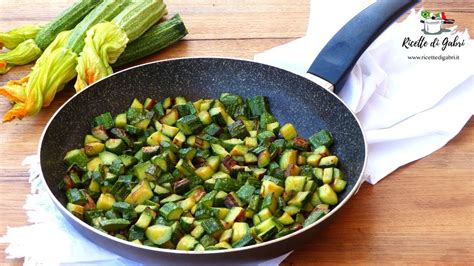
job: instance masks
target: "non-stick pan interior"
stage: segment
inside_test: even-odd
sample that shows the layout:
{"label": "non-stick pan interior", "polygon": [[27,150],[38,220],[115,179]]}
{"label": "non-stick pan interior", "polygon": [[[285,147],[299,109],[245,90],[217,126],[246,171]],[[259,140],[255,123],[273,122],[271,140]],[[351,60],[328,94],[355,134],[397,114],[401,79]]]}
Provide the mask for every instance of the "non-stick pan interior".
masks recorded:
{"label": "non-stick pan interior", "polygon": [[351,191],[362,171],[366,152],[363,135],[357,122],[347,107],[332,94],[307,79],[283,70],[263,64],[240,60],[216,58],[191,58],[156,62],[120,72],[93,85],[70,100],[55,116],[44,133],[40,149],[41,165],[47,184],[59,201],[65,205],[66,200],[63,192],[58,190],[58,182],[63,178],[66,168],[62,160],[66,152],[71,149],[81,147],[85,135],[90,129],[90,119],[109,110],[113,115],[125,111],[135,97],[141,100],[150,97],[160,100],[168,96],[184,96],[191,101],[201,98],[217,98],[223,92],[231,92],[245,96],[264,95],[268,97],[272,113],[282,122],[291,122],[296,125],[299,134],[307,138],[318,130],[325,128],[333,133],[335,140],[332,150],[340,157],[341,167],[346,175],[348,186],[342,196],[341,200]]}

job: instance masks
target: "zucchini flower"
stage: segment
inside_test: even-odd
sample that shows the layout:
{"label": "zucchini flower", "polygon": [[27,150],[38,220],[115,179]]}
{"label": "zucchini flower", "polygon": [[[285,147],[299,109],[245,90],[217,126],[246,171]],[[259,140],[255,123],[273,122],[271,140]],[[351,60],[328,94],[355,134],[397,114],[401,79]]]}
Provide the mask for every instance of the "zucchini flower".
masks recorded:
{"label": "zucchini flower", "polygon": [[87,36],[85,42],[85,46],[78,60],[77,70],[78,76],[75,84],[75,88],[77,92],[81,90],[85,87],[109,75],[113,72],[111,65],[115,62],[125,49],[127,44],[141,36],[146,31],[161,19],[166,12],[166,6],[162,0],[139,0],[134,2],[110,22],[101,23],[93,27],[87,32]]}
{"label": "zucchini flower", "polygon": [[14,49],[8,52],[0,54],[0,74],[4,74],[8,72],[14,65],[23,65],[35,60],[40,56],[42,52],[40,48],[36,45],[33,39],[29,39],[22,42]]}
{"label": "zucchini flower", "polygon": [[[14,102],[14,107],[4,115],[3,121],[9,121],[16,118],[22,118],[26,116],[36,114],[43,107],[49,106],[55,95],[59,91],[64,87],[64,80],[70,81],[74,78],[76,73],[74,68],[77,61],[77,54],[74,53],[62,47],[71,34],[71,30],[59,34],[55,40],[48,47],[43,54],[38,60],[33,68],[32,72],[27,76],[17,81],[10,81],[4,86],[0,88],[0,95],[6,96],[10,101]],[[48,68],[48,71],[40,71],[44,68]],[[51,76],[54,78],[45,78]]]}
{"label": "zucchini flower", "polygon": [[[76,68],[78,75],[75,86],[77,88],[82,88],[106,76],[110,75],[113,71],[108,62],[115,62],[120,54],[123,52],[128,41],[126,33],[116,25],[110,22],[105,22],[95,26],[88,31],[85,41],[85,46],[79,58],[78,64]],[[104,32],[108,34],[100,34]]]}
{"label": "zucchini flower", "polygon": [[0,33],[0,50],[4,47],[11,50],[15,48],[21,43],[25,41],[30,39],[34,39],[38,33],[41,29],[41,27],[37,25],[27,25],[9,31],[7,32]]}

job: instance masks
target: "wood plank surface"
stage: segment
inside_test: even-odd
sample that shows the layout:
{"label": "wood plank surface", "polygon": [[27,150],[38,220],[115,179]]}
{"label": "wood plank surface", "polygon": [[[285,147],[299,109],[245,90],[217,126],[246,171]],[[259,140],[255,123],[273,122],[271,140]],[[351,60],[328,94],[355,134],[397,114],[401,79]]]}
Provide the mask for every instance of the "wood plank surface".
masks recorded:
{"label": "wood plank surface", "polygon": [[[298,248],[284,261],[282,265],[328,264],[474,264],[474,119],[470,119],[462,132],[443,148],[427,157],[402,167],[374,186],[364,184],[357,195],[347,205],[345,209],[323,233],[314,237],[312,241]],[[186,39],[156,55],[144,59],[136,63],[170,58],[190,56],[222,56],[252,59],[255,54],[303,36],[306,30],[310,1],[266,0],[255,1],[209,0],[196,1],[188,0],[167,1],[170,14],[180,12],[190,32]],[[29,190],[27,170],[21,163],[26,156],[36,153],[39,137],[46,123],[54,112],[73,92],[70,87],[59,93],[51,106],[43,110],[35,117],[0,125],[0,235],[5,235],[7,226],[20,226],[28,224],[22,205]],[[31,23],[43,23],[51,19],[70,4],[72,0],[0,0],[0,31]],[[422,4],[427,9],[445,11],[454,19],[461,29],[474,29],[474,1],[429,0]],[[16,68],[6,75],[0,76],[0,85],[11,79],[19,78],[29,72],[31,65]],[[5,259],[5,244],[0,244],[0,264],[22,265],[22,259],[11,260]],[[11,106],[4,98],[0,98],[0,114],[4,113]]]}

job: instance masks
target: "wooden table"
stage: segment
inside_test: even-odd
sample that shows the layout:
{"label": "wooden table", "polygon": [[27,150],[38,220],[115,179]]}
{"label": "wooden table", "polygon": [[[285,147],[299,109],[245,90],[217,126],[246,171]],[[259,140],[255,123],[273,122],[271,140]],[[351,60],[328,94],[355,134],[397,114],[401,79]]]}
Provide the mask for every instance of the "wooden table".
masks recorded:
{"label": "wooden table", "polygon": [[[471,119],[459,135],[438,151],[427,157],[400,168],[375,186],[364,184],[357,195],[349,203],[345,210],[325,232],[315,237],[312,242],[300,247],[285,260],[284,264],[335,263],[379,264],[436,263],[474,264],[474,185],[473,181],[474,135],[474,119]],[[170,13],[180,12],[190,32],[185,40],[157,55],[145,59],[137,63],[176,57],[209,55],[246,58],[251,59],[255,54],[285,43],[304,35],[308,19],[309,1],[297,0],[253,0],[230,1],[223,0],[181,1],[167,1]],[[36,153],[39,137],[46,123],[54,112],[74,92],[70,87],[57,95],[53,104],[34,117],[0,125],[0,228],[0,235],[6,234],[6,226],[20,226],[28,224],[22,207],[29,189],[27,168],[20,164],[25,157]],[[0,31],[20,25],[31,23],[42,23],[51,19],[59,12],[69,5],[72,0],[48,0],[40,1],[18,0],[1,0],[0,5]],[[474,1],[429,0],[425,4],[425,8],[445,11],[462,27],[474,29]],[[6,75],[0,77],[0,85],[11,79],[22,77],[31,66],[18,67]],[[2,243],[0,250],[0,263],[21,264],[23,260],[6,260],[4,250],[7,246]],[[0,98],[0,112],[2,116],[10,106],[4,98]]]}

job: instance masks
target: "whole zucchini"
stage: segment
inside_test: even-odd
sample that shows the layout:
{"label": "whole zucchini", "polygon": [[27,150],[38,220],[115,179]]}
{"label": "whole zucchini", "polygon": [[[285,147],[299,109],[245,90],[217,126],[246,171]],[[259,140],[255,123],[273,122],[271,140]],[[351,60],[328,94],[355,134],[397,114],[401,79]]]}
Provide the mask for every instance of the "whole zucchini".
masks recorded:
{"label": "whole zucchini", "polygon": [[103,1],[101,0],[80,0],[59,15],[56,19],[52,21],[42,28],[36,36],[35,41],[39,48],[44,51],[49,44],[53,41],[60,32],[72,29],[93,9]]}
{"label": "whole zucchini", "polygon": [[127,47],[118,59],[112,66],[115,67],[123,65],[144,57],[155,53],[175,43],[188,34],[187,30],[179,14],[176,14],[169,20],[153,26],[139,38],[127,45]]}

